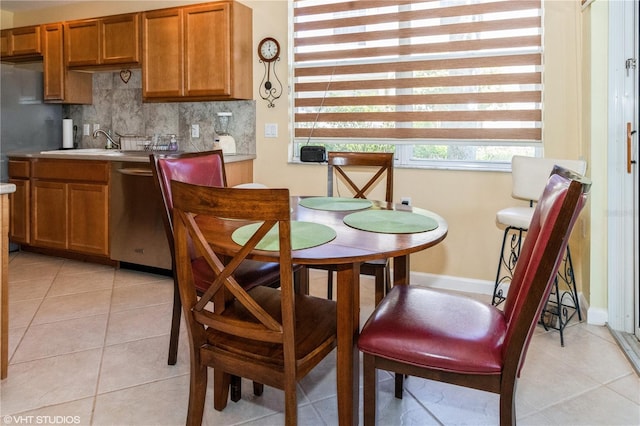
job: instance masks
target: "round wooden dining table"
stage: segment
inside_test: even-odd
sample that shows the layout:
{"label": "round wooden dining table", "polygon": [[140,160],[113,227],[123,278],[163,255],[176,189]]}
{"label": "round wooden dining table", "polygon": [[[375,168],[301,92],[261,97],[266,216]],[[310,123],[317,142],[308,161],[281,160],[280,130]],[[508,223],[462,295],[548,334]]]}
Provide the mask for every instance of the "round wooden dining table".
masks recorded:
{"label": "round wooden dining table", "polygon": [[[300,201],[307,197],[291,196],[291,221],[310,222],[325,225],[335,230],[336,236],[333,240],[313,247],[292,251],[293,263],[303,265],[316,265],[329,264],[336,265],[337,273],[337,388],[339,425],[358,424],[359,410],[359,358],[357,343],[360,328],[359,319],[360,310],[359,301],[359,279],[360,263],[371,260],[389,258],[393,258],[393,285],[407,285],[410,269],[410,254],[424,250],[437,244],[446,237],[448,230],[447,222],[440,216],[430,211],[415,207],[378,201],[372,201],[369,209],[403,211],[428,216],[437,223],[437,227],[431,230],[411,233],[373,232],[355,228],[344,223],[344,218],[354,211],[316,209],[300,206]],[[205,237],[217,250],[235,245],[230,235],[245,222],[223,221],[211,221],[207,218],[197,217],[196,221]],[[278,262],[277,251],[256,250],[249,256],[256,260],[274,262]]]}

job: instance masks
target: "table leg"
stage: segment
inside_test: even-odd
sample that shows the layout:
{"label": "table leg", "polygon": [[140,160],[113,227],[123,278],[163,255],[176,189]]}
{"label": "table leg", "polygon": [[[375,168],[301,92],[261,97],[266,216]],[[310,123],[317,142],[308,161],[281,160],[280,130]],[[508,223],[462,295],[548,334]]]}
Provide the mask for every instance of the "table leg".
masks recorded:
{"label": "table leg", "polygon": [[409,284],[410,268],[410,256],[408,255],[393,257],[393,285],[402,285]]}
{"label": "table leg", "polygon": [[359,421],[359,354],[357,346],[357,341],[359,333],[359,317],[360,313],[359,292],[359,281],[360,263],[355,264],[338,265],[337,270],[337,383],[338,417],[340,425],[358,425]]}

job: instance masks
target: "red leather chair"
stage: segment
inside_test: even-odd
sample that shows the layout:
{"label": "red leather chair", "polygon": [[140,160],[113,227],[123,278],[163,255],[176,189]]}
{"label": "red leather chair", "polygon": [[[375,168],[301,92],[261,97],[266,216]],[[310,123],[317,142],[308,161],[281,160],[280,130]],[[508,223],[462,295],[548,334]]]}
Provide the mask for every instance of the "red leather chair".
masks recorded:
{"label": "red leather chair", "polygon": [[[488,303],[484,303],[462,296],[418,286],[395,286],[373,313],[363,328],[358,344],[363,353],[364,373],[364,421],[366,425],[375,425],[376,405],[376,369],[383,369],[402,374],[422,377],[500,394],[500,425],[515,424],[515,388],[533,331],[549,293],[568,241],[573,224],[586,201],[590,183],[572,171],[555,166],[538,203],[514,273],[503,311]],[[396,397],[401,397],[402,389],[396,388]]]}
{"label": "red leather chair", "polygon": [[[171,191],[171,180],[207,186],[226,187],[227,183],[222,150],[203,152],[165,155],[161,154],[149,155],[155,180],[165,208],[163,218],[172,258],[172,269],[174,273],[174,295],[168,364],[173,366],[177,360],[178,343],[180,327],[181,306],[176,273],[174,239],[172,219],[173,201]],[[246,290],[262,285],[273,287],[279,287],[280,282],[279,267],[278,263],[269,263],[245,260],[235,272],[235,278]],[[214,278],[214,273],[201,256],[192,256],[192,266],[196,288],[199,293],[206,291]],[[232,400],[237,401],[240,397],[240,381],[235,378],[232,389]],[[256,384],[254,388],[254,393],[261,394],[261,386]]]}

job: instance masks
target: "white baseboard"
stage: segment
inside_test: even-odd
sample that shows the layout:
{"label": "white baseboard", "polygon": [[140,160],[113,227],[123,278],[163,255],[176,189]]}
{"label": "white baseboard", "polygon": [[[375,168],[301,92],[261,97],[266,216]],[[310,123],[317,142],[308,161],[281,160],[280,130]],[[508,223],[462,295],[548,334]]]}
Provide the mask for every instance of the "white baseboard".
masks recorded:
{"label": "white baseboard", "polygon": [[445,289],[449,290],[476,293],[480,294],[493,295],[494,281],[481,280],[459,277],[417,272],[411,272],[410,277],[410,284],[420,285],[428,287]]}
{"label": "white baseboard", "polygon": [[603,308],[589,307],[587,311],[587,323],[594,325],[603,326],[608,323],[608,310]]}

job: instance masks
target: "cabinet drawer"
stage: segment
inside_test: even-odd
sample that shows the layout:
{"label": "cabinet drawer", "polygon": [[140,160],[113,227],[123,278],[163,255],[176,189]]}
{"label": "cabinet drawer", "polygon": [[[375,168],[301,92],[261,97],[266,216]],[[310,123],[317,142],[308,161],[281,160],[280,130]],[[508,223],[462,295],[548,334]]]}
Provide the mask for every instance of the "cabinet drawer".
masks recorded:
{"label": "cabinet drawer", "polygon": [[74,181],[108,183],[109,179],[109,161],[103,161],[63,160],[57,159],[53,160],[41,159],[36,159],[33,164],[33,178],[40,179]]}
{"label": "cabinet drawer", "polygon": [[30,178],[30,162],[27,160],[11,160],[11,158],[8,162],[8,176],[12,178]]}

